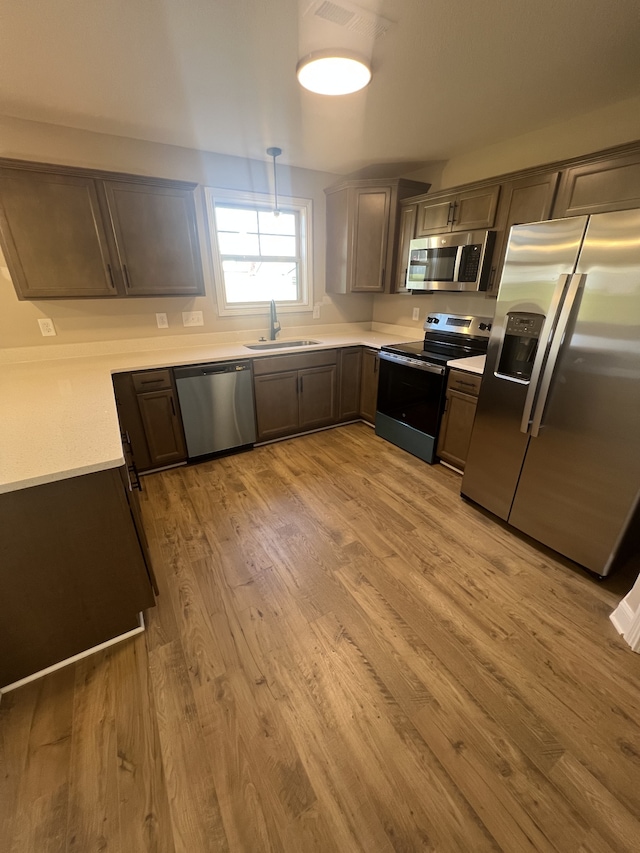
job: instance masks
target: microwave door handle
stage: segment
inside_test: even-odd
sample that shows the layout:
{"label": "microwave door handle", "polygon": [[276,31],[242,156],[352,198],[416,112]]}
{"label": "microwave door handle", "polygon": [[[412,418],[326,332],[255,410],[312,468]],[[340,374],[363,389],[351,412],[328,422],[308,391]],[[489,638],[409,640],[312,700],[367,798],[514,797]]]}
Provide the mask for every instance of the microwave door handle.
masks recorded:
{"label": "microwave door handle", "polygon": [[453,282],[459,282],[459,274],[462,257],[462,246],[458,246],[457,248],[453,274]]}
{"label": "microwave door handle", "polygon": [[539,339],[539,343],[535,358],[521,419],[520,431],[525,434],[529,434],[533,409],[537,394],[540,377],[552,339],[553,330],[558,321],[558,314],[564,292],[571,276],[563,273],[558,279]]}
{"label": "microwave door handle", "polygon": [[568,292],[563,304],[559,320],[555,329],[548,357],[545,365],[531,426],[531,437],[537,437],[541,426],[552,379],[561,347],[563,342],[571,314],[579,291],[583,288],[586,278],[586,274],[576,274],[571,277],[571,281]]}

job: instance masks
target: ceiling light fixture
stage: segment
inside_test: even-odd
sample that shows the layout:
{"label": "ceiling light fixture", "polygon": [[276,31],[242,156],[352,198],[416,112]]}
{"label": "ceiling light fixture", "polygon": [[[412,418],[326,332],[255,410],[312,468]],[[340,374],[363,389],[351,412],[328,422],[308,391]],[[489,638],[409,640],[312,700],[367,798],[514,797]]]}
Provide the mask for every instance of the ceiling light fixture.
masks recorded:
{"label": "ceiling light fixture", "polygon": [[303,87],[315,93],[327,95],[340,95],[349,94],[360,90],[366,86],[371,79],[371,70],[366,60],[357,54],[350,51],[328,49],[312,53],[299,61],[297,67],[297,76],[300,83]]}

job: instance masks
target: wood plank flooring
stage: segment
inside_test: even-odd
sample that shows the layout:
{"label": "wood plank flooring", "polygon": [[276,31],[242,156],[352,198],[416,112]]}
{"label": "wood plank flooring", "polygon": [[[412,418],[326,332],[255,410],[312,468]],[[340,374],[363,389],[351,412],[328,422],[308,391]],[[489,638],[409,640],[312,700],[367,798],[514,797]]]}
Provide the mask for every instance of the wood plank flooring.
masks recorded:
{"label": "wood plank flooring", "polygon": [[11,693],[0,703],[0,852],[5,853],[218,853],[358,853],[390,853],[394,851],[620,853],[640,850],[640,661],[619,638],[607,617],[624,593],[624,577],[598,584],[571,564],[526,540],[459,498],[459,476],[442,466],[429,466],[376,437],[364,424],[355,424],[144,478],[143,512],[161,593],[145,634]]}

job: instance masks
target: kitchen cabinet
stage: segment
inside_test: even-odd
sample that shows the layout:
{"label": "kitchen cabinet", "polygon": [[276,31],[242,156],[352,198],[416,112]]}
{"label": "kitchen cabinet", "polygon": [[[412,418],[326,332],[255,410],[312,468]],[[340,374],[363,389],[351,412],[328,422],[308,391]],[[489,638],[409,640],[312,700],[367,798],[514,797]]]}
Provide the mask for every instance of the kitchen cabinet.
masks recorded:
{"label": "kitchen cabinet", "polygon": [[445,409],[440,428],[436,455],[460,471],[464,470],[474,421],[481,380],[481,376],[453,368],[449,373],[446,389]]}
{"label": "kitchen cabinet", "polygon": [[0,514],[4,522],[0,527],[0,649],[0,686],[5,686],[133,629],[138,627],[138,612],[155,604],[151,582],[123,483],[126,472],[113,468],[0,495]]}
{"label": "kitchen cabinet", "polygon": [[496,235],[487,294],[497,294],[511,227],[514,225],[545,220],[550,218],[560,174],[558,171],[546,171],[507,181],[502,184],[500,200],[495,222]]}
{"label": "kitchen cabinet", "polygon": [[171,369],[161,369],[114,375],[113,382],[121,427],[128,434],[136,467],[140,472],[185,462],[187,457],[185,442],[177,395]]}
{"label": "kitchen cabinet", "polygon": [[195,216],[194,184],[0,160],[0,239],[19,299],[71,299],[92,297],[109,298],[141,296],[192,296],[204,293],[202,266]]}
{"label": "kitchen cabinet", "polygon": [[360,414],[363,419],[371,424],[375,423],[375,416],[377,405],[377,399],[379,375],[379,355],[377,350],[370,348],[364,348],[362,355],[361,388],[360,393]]}
{"label": "kitchen cabinet", "polygon": [[399,216],[399,203],[403,198],[428,191],[429,184],[401,179],[383,181],[365,179],[348,181],[326,189],[326,290],[333,293],[379,293],[392,290],[397,263]]}
{"label": "kitchen cabinet", "polygon": [[395,273],[395,280],[394,293],[409,293],[406,284],[407,271],[409,261],[410,241],[414,238],[415,234],[418,206],[416,202],[412,204],[403,204],[400,209],[399,218],[400,219],[398,244],[397,261]]}
{"label": "kitchen cabinet", "polygon": [[571,166],[564,170],[552,216],[558,218],[635,208],[640,207],[640,150],[617,156],[605,156],[592,161]]}
{"label": "kitchen cabinet", "polygon": [[442,233],[488,229],[493,228],[500,192],[500,183],[467,188],[454,193],[438,193],[419,201],[417,207],[415,237],[421,237]]}
{"label": "kitchen cabinet", "polygon": [[254,360],[254,385],[258,441],[265,441],[330,425],[337,421],[337,350],[328,350],[297,354],[267,357]]}
{"label": "kitchen cabinet", "polygon": [[360,415],[360,403],[362,356],[362,346],[344,348],[339,351],[339,392],[338,419],[344,421],[357,419]]}

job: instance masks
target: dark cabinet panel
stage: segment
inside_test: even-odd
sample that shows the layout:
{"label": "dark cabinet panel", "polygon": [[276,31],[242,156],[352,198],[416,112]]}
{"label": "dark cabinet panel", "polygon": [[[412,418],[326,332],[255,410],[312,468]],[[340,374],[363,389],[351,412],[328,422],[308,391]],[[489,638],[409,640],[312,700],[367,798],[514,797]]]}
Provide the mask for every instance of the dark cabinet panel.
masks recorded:
{"label": "dark cabinet panel", "polygon": [[381,181],[370,179],[348,181],[326,189],[326,290],[335,293],[378,293],[392,290],[395,286],[398,251],[399,207],[401,199],[427,191],[429,184],[401,179]]}
{"label": "dark cabinet panel", "polygon": [[481,376],[454,369],[449,372],[447,384],[445,410],[439,431],[437,455],[460,471],[464,470],[472,431],[474,422],[478,395],[481,382]]}
{"label": "dark cabinet panel", "polygon": [[564,172],[553,211],[554,218],[557,218],[635,208],[640,207],[640,150],[624,156],[606,158],[593,162],[570,167]]}
{"label": "dark cabinet panel", "polygon": [[299,371],[299,427],[301,431],[315,429],[335,423],[337,419],[336,412],[336,386],[337,370],[335,364],[322,367],[311,368]]}
{"label": "dark cabinet panel", "polygon": [[0,495],[0,514],[4,522],[0,527],[0,584],[2,591],[0,611],[0,686],[4,686],[137,627],[137,613],[154,604],[154,597],[119,471],[111,469]]}
{"label": "dark cabinet panel", "polygon": [[132,296],[195,295],[203,293],[202,271],[192,192],[182,188],[123,182],[106,181],[105,185],[111,218],[116,237],[119,258],[127,294]]}
{"label": "dark cabinet panel", "polygon": [[121,430],[128,436],[136,468],[142,472],[186,461],[187,453],[177,395],[171,369],[161,369],[114,375],[113,382]]}
{"label": "dark cabinet panel", "polygon": [[362,354],[362,347],[352,347],[340,350],[339,365],[339,394],[338,419],[342,421],[355,419],[359,417],[360,411],[360,401]]}
{"label": "dark cabinet panel", "polygon": [[546,220],[550,218],[560,172],[554,171],[528,176],[505,183],[502,187],[501,198],[496,219],[496,229],[497,233],[492,262],[492,266],[487,293],[494,294],[498,291],[510,230],[513,225]]}
{"label": "dark cabinet panel", "polygon": [[109,245],[100,209],[97,181],[90,177],[2,168],[0,172],[0,226],[6,258],[18,296],[22,299],[101,297],[117,296]]}
{"label": "dark cabinet panel", "polygon": [[298,377],[298,371],[289,371],[281,373],[254,376],[254,384],[258,441],[265,441],[297,432],[299,428]]}
{"label": "dark cabinet panel", "polygon": [[0,236],[17,294],[22,299],[152,296],[191,296],[205,293],[195,213],[194,184],[150,178],[113,175],[109,173],[4,160],[0,162]]}
{"label": "dark cabinet panel", "polygon": [[178,414],[176,397],[172,388],[145,393],[138,396],[138,403],[144,427],[152,467],[160,467],[186,460],[186,448],[181,421]]}
{"label": "dark cabinet panel", "polygon": [[374,423],[377,403],[377,399],[379,375],[379,356],[377,350],[367,348],[363,350],[362,359],[361,387],[360,400],[360,414],[362,418],[370,423]]}
{"label": "dark cabinet panel", "polygon": [[441,233],[490,229],[494,225],[500,190],[500,183],[471,188],[453,193],[440,194],[420,200],[417,204],[416,238]]}

